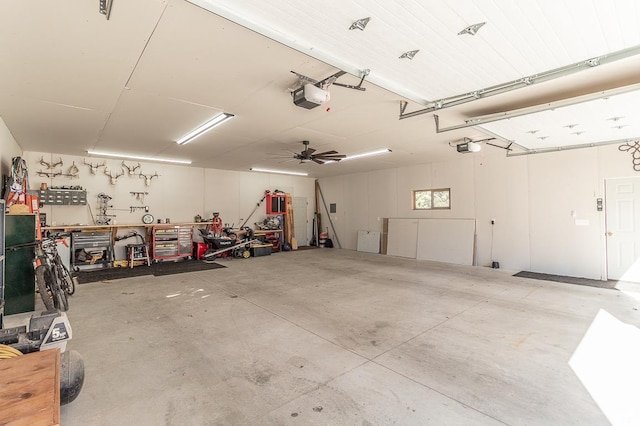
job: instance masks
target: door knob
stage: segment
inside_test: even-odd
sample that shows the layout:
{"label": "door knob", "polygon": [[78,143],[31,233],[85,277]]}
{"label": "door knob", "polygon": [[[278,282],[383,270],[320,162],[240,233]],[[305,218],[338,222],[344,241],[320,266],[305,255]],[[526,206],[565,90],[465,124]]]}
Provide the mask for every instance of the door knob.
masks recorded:
{"label": "door knob", "polygon": [[605,234],[610,237],[611,236],[613,235],[613,232],[609,231]]}

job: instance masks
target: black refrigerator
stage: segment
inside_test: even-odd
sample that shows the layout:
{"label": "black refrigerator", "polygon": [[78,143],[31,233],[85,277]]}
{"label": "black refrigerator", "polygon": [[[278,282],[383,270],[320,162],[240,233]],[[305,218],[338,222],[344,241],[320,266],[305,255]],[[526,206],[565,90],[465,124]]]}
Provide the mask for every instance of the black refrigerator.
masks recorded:
{"label": "black refrigerator", "polygon": [[4,315],[35,311],[35,277],[33,264],[34,256],[34,248],[36,236],[36,215],[32,214],[5,215],[5,235],[4,244],[5,248],[4,295],[5,304],[4,309]]}

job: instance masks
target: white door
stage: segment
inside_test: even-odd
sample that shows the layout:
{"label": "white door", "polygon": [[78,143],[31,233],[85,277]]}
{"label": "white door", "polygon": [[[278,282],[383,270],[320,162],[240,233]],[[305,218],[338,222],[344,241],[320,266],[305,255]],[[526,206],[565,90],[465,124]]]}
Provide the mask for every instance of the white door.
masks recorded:
{"label": "white door", "polygon": [[619,179],[609,179],[605,180],[606,203],[607,274],[609,279],[636,282],[640,282],[640,178],[621,178]]}
{"label": "white door", "polygon": [[292,197],[292,202],[294,221],[294,230],[297,243],[300,246],[305,246],[309,245],[309,241],[307,235],[307,199],[304,197]]}

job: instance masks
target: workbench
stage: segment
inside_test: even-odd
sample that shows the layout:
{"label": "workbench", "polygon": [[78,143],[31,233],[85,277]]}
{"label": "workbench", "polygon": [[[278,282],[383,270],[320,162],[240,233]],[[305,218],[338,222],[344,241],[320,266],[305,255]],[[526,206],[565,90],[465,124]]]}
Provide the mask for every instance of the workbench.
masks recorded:
{"label": "workbench", "polygon": [[51,349],[46,351],[34,352],[13,358],[0,360],[0,425],[60,425],[60,349]]}
{"label": "workbench", "polygon": [[171,223],[167,224],[163,223],[142,224],[144,223],[129,224],[94,225],[86,225],[82,224],[70,225],[63,225],[49,226],[41,227],[42,231],[62,232],[67,233],[73,231],[102,231],[107,230],[116,231],[122,228],[142,228],[149,229],[155,226],[160,226],[164,225],[171,226],[206,226],[211,223],[210,221],[208,222],[187,222]]}
{"label": "workbench", "polygon": [[[131,224],[87,225],[65,225],[47,226],[41,228],[43,233],[70,233],[77,238],[72,238],[71,243],[72,248],[69,260],[74,269],[92,269],[103,266],[111,266],[114,260],[128,258],[127,252],[117,256],[116,249],[124,247],[124,243],[116,246],[116,239],[119,230],[136,230],[145,229],[141,233],[145,238],[145,242],[149,244],[149,251],[153,256],[154,260],[173,259],[192,256],[192,227],[204,227],[211,225],[211,221],[203,222],[155,223],[145,224],[141,223]],[[110,236],[110,242],[106,244],[97,244],[105,256],[97,262],[90,262],[85,265],[81,262],[76,262],[76,249],[81,247],[74,247],[74,240],[80,240],[76,237],[86,235],[85,239],[90,240],[91,236],[97,236],[103,234]],[[157,244],[158,239],[154,238],[156,229],[179,229],[180,239],[179,245],[168,241],[161,247]],[[91,241],[86,241],[86,247],[92,248]],[[171,244],[171,248],[166,246]]]}

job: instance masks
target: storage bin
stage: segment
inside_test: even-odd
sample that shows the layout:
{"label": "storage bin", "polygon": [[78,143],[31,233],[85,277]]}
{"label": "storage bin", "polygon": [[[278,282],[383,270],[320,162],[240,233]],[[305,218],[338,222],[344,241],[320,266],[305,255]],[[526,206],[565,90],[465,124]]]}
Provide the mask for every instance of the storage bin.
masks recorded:
{"label": "storage bin", "polygon": [[251,245],[250,249],[251,253],[252,256],[256,257],[270,255],[272,251],[272,245],[270,244],[264,244],[260,245]]}

